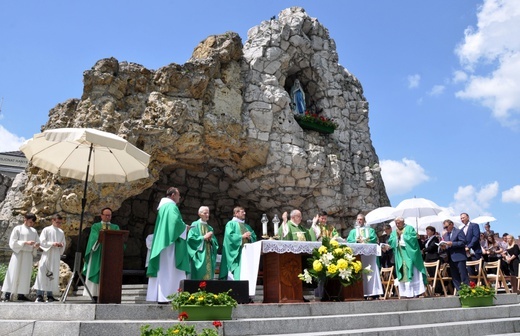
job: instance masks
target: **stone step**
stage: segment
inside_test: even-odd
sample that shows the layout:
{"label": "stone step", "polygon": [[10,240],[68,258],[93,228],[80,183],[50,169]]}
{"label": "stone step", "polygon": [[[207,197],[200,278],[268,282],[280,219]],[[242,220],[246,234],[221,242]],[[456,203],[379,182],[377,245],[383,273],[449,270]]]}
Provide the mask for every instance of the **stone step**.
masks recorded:
{"label": "stone step", "polygon": [[[288,336],[305,335],[417,335],[437,334],[470,336],[520,332],[520,307],[517,296],[505,295],[497,300],[499,305],[492,307],[468,308],[460,308],[457,298],[397,300],[362,302],[294,304],[241,305],[235,309],[232,321],[223,321],[224,336],[272,335],[284,335]],[[152,327],[169,327],[176,323],[175,314],[169,306],[151,305],[112,305],[44,304],[46,309],[41,309],[42,304],[28,303],[0,303],[0,329],[4,335],[138,335],[141,326],[148,324]],[[200,328],[211,327],[211,322],[187,322]],[[508,301],[515,304],[501,304]],[[250,315],[259,313],[264,315]]]}

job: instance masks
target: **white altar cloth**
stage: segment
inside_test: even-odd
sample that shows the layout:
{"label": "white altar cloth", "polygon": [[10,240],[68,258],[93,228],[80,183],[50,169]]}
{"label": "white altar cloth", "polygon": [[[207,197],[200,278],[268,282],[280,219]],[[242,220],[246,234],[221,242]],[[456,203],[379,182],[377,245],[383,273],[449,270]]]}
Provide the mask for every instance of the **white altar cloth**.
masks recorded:
{"label": "white altar cloth", "polygon": [[[322,245],[321,242],[282,241],[281,241],[279,240],[263,240],[250,244],[244,244],[241,257],[241,276],[240,280],[249,280],[249,295],[254,296],[256,292],[260,255],[264,253],[273,253],[312,254],[312,250]],[[346,245],[352,248],[354,255],[360,255],[361,261],[364,267],[370,266],[372,272],[363,275],[363,287],[365,296],[382,295],[383,293],[377,262],[377,256],[381,256],[381,250],[378,244],[367,244],[347,243]]]}

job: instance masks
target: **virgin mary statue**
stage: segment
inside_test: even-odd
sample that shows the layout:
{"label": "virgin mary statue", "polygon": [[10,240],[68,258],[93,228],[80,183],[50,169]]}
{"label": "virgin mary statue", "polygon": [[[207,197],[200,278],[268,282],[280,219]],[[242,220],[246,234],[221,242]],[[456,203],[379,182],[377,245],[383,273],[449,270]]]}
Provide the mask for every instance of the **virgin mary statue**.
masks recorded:
{"label": "virgin mary statue", "polygon": [[291,89],[291,94],[293,110],[295,114],[304,114],[306,109],[305,98],[305,94],[302,88],[298,79],[296,79]]}

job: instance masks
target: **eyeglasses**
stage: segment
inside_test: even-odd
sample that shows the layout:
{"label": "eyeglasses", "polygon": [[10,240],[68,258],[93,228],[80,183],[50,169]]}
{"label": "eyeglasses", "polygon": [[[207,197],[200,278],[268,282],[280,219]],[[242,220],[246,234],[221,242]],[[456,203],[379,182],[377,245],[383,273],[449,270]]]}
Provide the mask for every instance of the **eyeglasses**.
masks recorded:
{"label": "eyeglasses", "polygon": [[444,226],[443,228],[445,229],[449,228],[449,224],[448,226]]}

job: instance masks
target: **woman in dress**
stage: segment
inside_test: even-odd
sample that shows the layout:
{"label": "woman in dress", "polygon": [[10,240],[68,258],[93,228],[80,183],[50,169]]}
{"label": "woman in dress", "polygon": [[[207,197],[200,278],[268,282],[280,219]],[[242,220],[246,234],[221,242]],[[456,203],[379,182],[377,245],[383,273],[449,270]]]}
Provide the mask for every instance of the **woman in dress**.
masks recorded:
{"label": "woman in dress", "polygon": [[507,248],[503,256],[503,260],[508,263],[511,276],[510,279],[511,283],[512,291],[516,293],[518,292],[517,285],[517,281],[519,262],[519,257],[520,251],[519,247],[516,243],[514,237],[508,234],[506,242],[508,243]]}

